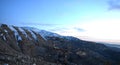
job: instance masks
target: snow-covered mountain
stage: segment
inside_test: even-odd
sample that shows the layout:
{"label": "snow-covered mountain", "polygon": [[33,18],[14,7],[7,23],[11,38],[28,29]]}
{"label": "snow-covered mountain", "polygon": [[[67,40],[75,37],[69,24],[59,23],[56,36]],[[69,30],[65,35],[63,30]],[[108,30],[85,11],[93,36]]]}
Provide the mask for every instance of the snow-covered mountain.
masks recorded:
{"label": "snow-covered mountain", "polygon": [[57,37],[62,38],[68,40],[81,40],[72,36],[63,36],[59,34],[52,32],[44,30],[36,29],[38,28],[28,27],[21,27],[28,30],[32,30],[39,33],[44,39],[47,39],[49,37]]}
{"label": "snow-covered mountain", "polygon": [[62,36],[56,33],[53,33],[48,31],[42,30],[36,28],[30,27],[21,27],[28,30],[32,30],[38,33],[45,39],[47,39],[45,38],[49,36],[50,37],[58,37]]}
{"label": "snow-covered mountain", "polygon": [[120,51],[117,50],[120,50],[115,48],[111,48],[99,43],[86,41],[82,40],[79,39],[71,36],[62,36],[58,34],[43,30],[35,29],[37,28],[27,27],[20,27],[9,25],[4,24],[0,24],[0,64],[2,65],[6,64],[15,65],[96,65],[100,64],[101,65],[108,64],[115,65],[119,64],[120,58]]}

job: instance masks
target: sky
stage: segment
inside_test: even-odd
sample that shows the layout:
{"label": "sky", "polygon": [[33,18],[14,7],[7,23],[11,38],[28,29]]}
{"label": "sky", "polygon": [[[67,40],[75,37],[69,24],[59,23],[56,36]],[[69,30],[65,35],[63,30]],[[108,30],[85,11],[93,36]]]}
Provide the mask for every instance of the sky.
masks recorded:
{"label": "sky", "polygon": [[73,36],[86,40],[99,41],[116,42],[120,42],[120,17],[120,1],[118,0],[0,0],[0,23],[3,23],[11,25],[20,26],[26,26],[35,27],[39,29],[42,29],[53,32],[63,35],[69,36]]}

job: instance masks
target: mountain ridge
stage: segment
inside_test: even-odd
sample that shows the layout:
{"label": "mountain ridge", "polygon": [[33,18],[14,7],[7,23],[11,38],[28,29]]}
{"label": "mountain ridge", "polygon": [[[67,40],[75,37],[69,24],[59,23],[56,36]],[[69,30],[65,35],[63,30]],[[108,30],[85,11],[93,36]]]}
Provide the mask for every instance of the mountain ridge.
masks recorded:
{"label": "mountain ridge", "polygon": [[0,27],[0,64],[7,64],[5,63],[12,65],[34,65],[32,64],[41,65],[99,65],[107,65],[105,64],[114,65],[118,65],[120,60],[120,52],[116,50],[117,49],[111,50],[114,48],[110,48],[102,44],[88,41],[81,40],[77,38],[69,36],[64,36],[58,35],[52,36],[51,34],[47,36],[42,37],[43,32],[41,33],[39,33],[39,30],[35,31],[35,30],[26,29],[22,27],[12,26],[4,24],[1,24]]}

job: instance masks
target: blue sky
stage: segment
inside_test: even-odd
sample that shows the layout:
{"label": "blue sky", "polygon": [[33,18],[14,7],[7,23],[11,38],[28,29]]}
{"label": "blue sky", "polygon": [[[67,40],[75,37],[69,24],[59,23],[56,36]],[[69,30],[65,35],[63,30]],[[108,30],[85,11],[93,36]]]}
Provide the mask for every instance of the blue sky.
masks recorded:
{"label": "blue sky", "polygon": [[0,5],[1,4],[3,12],[0,13],[2,13],[0,21],[6,23],[8,23],[13,24],[13,22],[17,25],[19,24],[17,23],[24,25],[21,23],[27,23],[25,24],[30,23],[31,25],[31,23],[48,24],[68,24],[79,23],[74,21],[79,20],[85,19],[87,18],[83,16],[88,16],[89,14],[90,18],[92,14],[92,17],[94,13],[94,16],[98,15],[98,13],[103,12],[107,6],[104,1],[105,0],[97,0],[99,1],[93,0],[0,0],[1,1]]}
{"label": "blue sky", "polygon": [[[120,36],[119,34],[120,32],[118,28],[119,28],[120,20],[119,18],[120,16],[120,6],[119,2],[116,1],[118,0],[0,0],[0,23],[4,23],[12,25],[21,26],[26,26],[37,27],[37,28],[46,30],[58,33],[64,35],[70,35],[82,38],[87,40],[91,38],[101,40],[115,40],[119,41],[120,40]],[[111,28],[110,30],[108,29]],[[97,32],[98,31],[100,32]],[[109,33],[110,32],[112,33]]]}

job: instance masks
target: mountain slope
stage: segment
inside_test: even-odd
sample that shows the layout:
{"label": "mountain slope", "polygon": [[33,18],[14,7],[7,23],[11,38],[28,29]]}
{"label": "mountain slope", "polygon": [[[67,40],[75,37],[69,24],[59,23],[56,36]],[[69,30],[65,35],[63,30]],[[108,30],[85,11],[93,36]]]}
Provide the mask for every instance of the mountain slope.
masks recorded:
{"label": "mountain slope", "polygon": [[[81,58],[77,58],[73,59],[76,60],[75,63],[77,60],[75,59],[79,59],[78,60],[78,62],[83,63],[85,62],[85,63],[87,62],[94,65],[95,64],[91,61],[87,59],[90,59],[96,62],[97,64],[99,63],[103,64],[101,63],[112,63],[110,64],[114,63],[118,64],[119,62],[117,61],[120,61],[120,51],[117,50],[120,50],[120,49],[113,48],[106,46],[101,43],[98,43],[86,41],[81,40],[71,36],[62,36],[58,34],[47,31],[41,30],[40,30],[36,32],[40,33],[42,36],[42,37],[46,38],[50,43],[48,43],[54,46],[54,47],[58,49],[63,49],[61,50],[66,49],[68,50],[66,51],[71,51],[76,53],[80,53],[78,52],[82,53],[80,54],[84,56],[84,54],[88,54],[88,57],[87,55],[85,60],[85,57],[83,58],[81,62],[80,62]],[[75,55],[74,53],[73,55]],[[42,31],[42,34],[41,32]],[[95,60],[96,59],[98,60]]]}
{"label": "mountain slope", "polygon": [[58,34],[47,31],[41,30],[39,30],[35,28],[24,27],[20,27],[12,26],[4,24],[1,24],[0,27],[0,64],[7,64],[5,63],[12,65],[49,65],[118,65],[120,60],[120,52],[115,50],[115,49],[113,50],[110,48],[102,44],[81,40],[71,36],[62,36]]}
{"label": "mountain slope", "polygon": [[[31,30],[26,30],[22,28],[14,26],[7,25],[3,24],[1,24],[0,29],[0,62],[3,63],[8,63],[14,65],[14,64],[16,65],[17,62],[21,65],[21,63],[23,63],[22,65],[24,65],[24,63],[29,64],[29,63],[31,64],[37,62],[35,63],[39,63],[36,61],[39,61],[41,58],[36,59],[38,60],[32,59],[36,57],[33,56],[42,55],[46,52],[46,49],[44,47],[46,42],[45,41],[39,34]],[[42,61],[38,64],[43,63],[45,63],[41,65],[43,65],[47,63],[50,64],[52,63],[49,63],[43,60],[44,61]],[[8,59],[9,58],[11,59]],[[13,58],[15,59],[12,59]]]}

